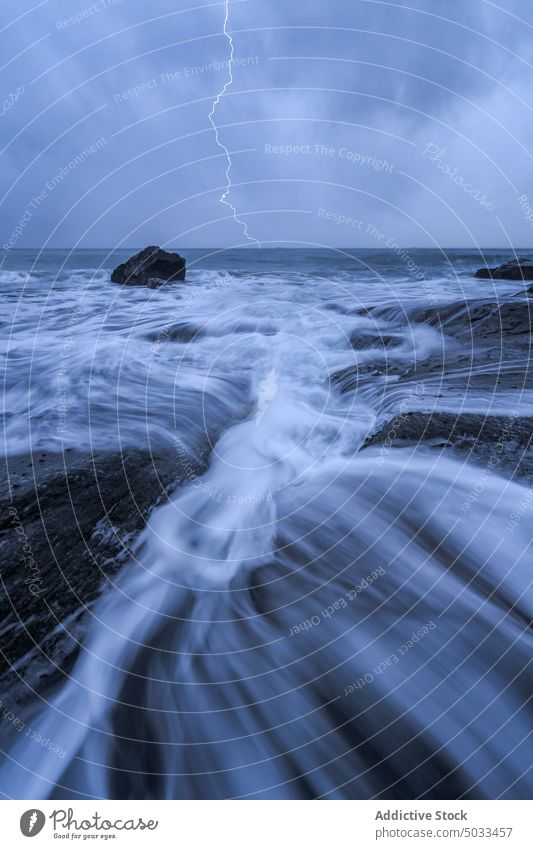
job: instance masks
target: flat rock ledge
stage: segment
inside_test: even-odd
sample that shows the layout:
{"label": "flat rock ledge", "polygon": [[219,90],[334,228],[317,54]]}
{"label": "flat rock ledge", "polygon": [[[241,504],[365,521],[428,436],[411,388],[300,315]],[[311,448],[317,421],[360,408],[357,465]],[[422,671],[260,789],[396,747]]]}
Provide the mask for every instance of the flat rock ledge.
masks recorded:
{"label": "flat rock ledge", "polygon": [[186,269],[186,260],[178,254],[165,251],[158,246],[149,246],[141,251],[119,266],[112,272],[111,281],[118,284],[127,285],[145,286],[149,288],[158,288],[172,282],[185,281]]}
{"label": "flat rock ledge", "polygon": [[487,416],[476,414],[435,412],[407,412],[385,423],[365,441],[364,448],[384,445],[391,447],[423,446],[434,451],[449,450],[465,461],[490,469],[490,474],[497,474],[529,485],[533,484],[533,418],[526,416]]}

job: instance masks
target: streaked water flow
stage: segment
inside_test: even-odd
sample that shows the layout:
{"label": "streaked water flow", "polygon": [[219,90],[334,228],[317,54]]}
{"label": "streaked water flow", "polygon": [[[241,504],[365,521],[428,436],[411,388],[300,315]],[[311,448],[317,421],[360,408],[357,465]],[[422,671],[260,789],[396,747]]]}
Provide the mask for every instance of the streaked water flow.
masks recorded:
{"label": "streaked water flow", "polygon": [[[43,703],[37,700],[26,709],[32,726],[68,750],[64,759],[14,734],[0,773],[2,791],[14,797],[238,798],[526,796],[530,791],[528,741],[531,725],[529,664],[532,656],[531,533],[527,515],[511,533],[505,529],[526,488],[495,473],[484,480],[482,491],[465,514],[459,507],[479,485],[481,469],[453,456],[418,448],[360,448],[371,429],[399,409],[467,409],[472,412],[528,410],[530,396],[472,387],[442,390],[442,374],[429,372],[401,382],[402,370],[415,360],[426,363],[459,345],[428,323],[408,320],[413,305],[429,309],[427,290],[411,279],[399,259],[388,264],[378,255],[380,274],[361,272],[354,258],[322,252],[231,252],[191,267],[188,285],[157,292],[115,289],[92,255],[76,257],[79,267],[15,280],[1,272],[14,323],[7,347],[5,447],[14,454],[32,447],[125,450],[130,446],[185,446],[193,452],[206,428],[218,431],[206,472],[185,482],[167,503],[155,509],[128,563],[91,611],[85,643],[69,679]],[[437,254],[423,251],[418,260],[445,303],[480,295],[478,285],[454,272],[477,263],[467,254],[454,256],[455,271]],[[365,370],[384,350],[356,344],[369,332],[400,335],[386,350],[386,368]],[[356,365],[361,368],[360,385],[342,394],[330,374]],[[68,410],[60,433],[57,415],[57,374],[62,362]],[[511,297],[513,287],[502,284],[501,298]],[[363,311],[379,304],[381,316]]]}

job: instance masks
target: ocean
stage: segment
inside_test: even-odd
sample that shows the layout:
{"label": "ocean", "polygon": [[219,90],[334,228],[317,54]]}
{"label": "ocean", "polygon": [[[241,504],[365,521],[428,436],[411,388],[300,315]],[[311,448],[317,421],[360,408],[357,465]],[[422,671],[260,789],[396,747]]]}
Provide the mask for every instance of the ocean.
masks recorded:
{"label": "ocean", "polygon": [[[474,279],[473,270],[507,260],[506,251],[426,250],[391,247],[381,250],[264,249],[185,251],[188,280],[155,290],[110,284],[110,271],[135,251],[11,251],[1,264],[4,450],[8,475],[10,460],[29,453],[168,451],[185,480],[154,508],[126,563],[89,608],[82,649],[66,678],[19,709],[24,722],[67,753],[62,756],[4,726],[0,790],[13,798],[527,798],[533,789],[526,741],[531,728],[527,675],[532,649],[530,483],[504,469],[492,444],[468,456],[423,431],[399,444],[398,435],[412,415],[480,416],[506,422],[506,442],[512,442],[514,423],[533,415],[533,396],[527,375],[529,354],[510,326],[498,327],[499,309],[527,309],[518,282]],[[508,527],[525,498],[524,519]],[[372,444],[372,436],[386,428],[386,438]]]}

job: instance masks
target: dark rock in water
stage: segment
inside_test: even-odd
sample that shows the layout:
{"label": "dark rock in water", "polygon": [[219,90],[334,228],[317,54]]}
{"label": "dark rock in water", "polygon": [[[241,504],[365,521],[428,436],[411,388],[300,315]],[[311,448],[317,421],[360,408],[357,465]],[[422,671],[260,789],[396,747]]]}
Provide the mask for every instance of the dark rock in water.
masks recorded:
{"label": "dark rock in water", "polygon": [[186,266],[186,260],[178,254],[168,252],[157,246],[149,246],[119,266],[112,273],[110,281],[124,285],[142,285],[151,288],[158,288],[169,282],[181,281],[185,280]]}
{"label": "dark rock in water", "polygon": [[351,345],[354,350],[368,350],[373,348],[382,349],[400,346],[403,341],[402,337],[397,335],[385,334],[370,330],[360,329],[351,334],[350,339]]}
{"label": "dark rock in water", "polygon": [[165,327],[163,331],[159,330],[150,331],[146,336],[147,339],[154,342],[172,341],[183,342],[191,342],[205,335],[205,331],[203,327],[195,325],[186,321],[179,321]]}
{"label": "dark rock in water", "polygon": [[490,279],[522,280],[525,281],[533,280],[533,261],[524,259],[510,261],[495,268],[482,268],[476,271],[475,278]]}

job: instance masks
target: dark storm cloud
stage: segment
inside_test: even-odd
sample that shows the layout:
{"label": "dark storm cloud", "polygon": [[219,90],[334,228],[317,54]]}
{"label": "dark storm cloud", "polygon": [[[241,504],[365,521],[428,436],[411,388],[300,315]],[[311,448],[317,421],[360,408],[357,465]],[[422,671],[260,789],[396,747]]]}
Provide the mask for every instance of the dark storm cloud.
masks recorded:
{"label": "dark storm cloud", "polygon": [[[533,13],[527,2],[506,3],[505,9],[484,0],[405,3],[337,0],[293,4],[280,0],[250,0],[231,4],[230,17],[237,60],[233,83],[215,112],[221,140],[232,152],[232,199],[253,233],[266,242],[290,239],[342,245],[376,244],[365,225],[372,225],[410,244],[528,244],[532,231],[523,197],[533,202],[531,172],[531,74]],[[225,4],[182,2],[172,5],[155,0],[150,5],[133,0],[52,0],[2,5],[3,82],[3,195],[2,244],[16,236],[14,245],[135,245],[155,241],[189,245],[232,244],[242,241],[242,231],[219,201],[227,163],[207,118],[214,98],[227,80],[228,41],[222,35]],[[364,228],[338,225],[342,215],[363,222]],[[325,219],[320,210],[338,214]]]}

